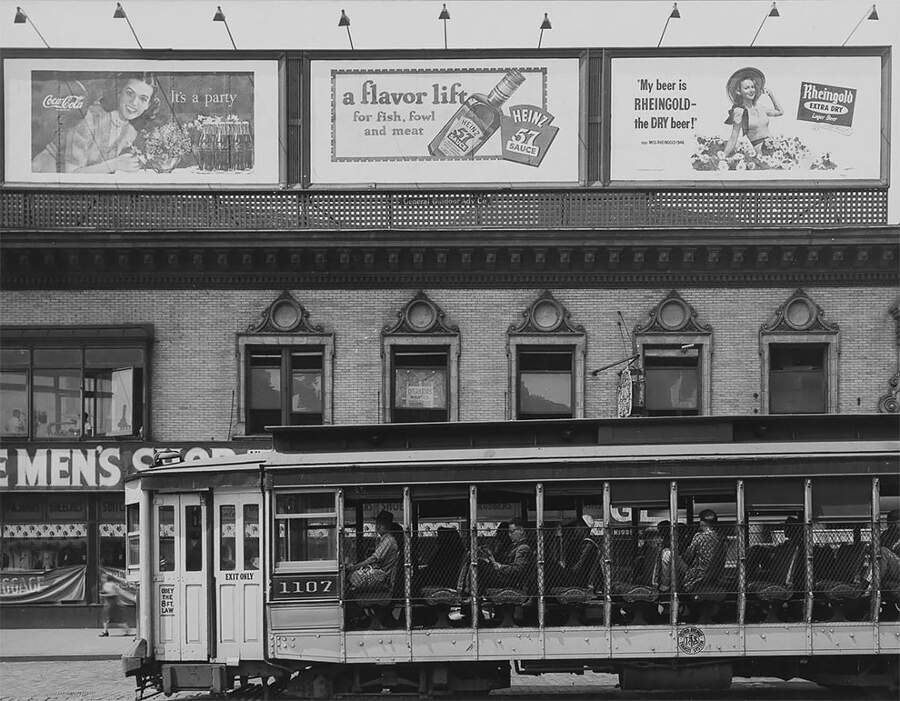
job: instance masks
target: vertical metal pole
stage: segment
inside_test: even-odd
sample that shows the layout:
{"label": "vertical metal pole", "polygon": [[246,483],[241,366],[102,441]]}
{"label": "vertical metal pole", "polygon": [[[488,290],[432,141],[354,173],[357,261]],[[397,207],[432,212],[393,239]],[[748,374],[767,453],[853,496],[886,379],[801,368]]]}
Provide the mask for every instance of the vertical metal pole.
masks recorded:
{"label": "vertical metal pole", "polygon": [[544,489],[542,483],[537,483],[536,488],[537,546],[537,574],[538,596],[538,627],[543,628],[545,624],[545,584],[544,577],[545,573],[544,530]]}
{"label": "vertical metal pole", "polygon": [[813,549],[814,543],[812,523],[812,480],[807,478],[804,482],[804,522],[806,566],[806,591],[804,597],[804,622],[809,626],[812,620],[813,598],[813,578],[814,574],[813,561]]}
{"label": "vertical metal pole", "polygon": [[873,477],[872,482],[871,507],[871,593],[871,619],[874,630],[875,651],[879,652],[879,621],[881,600],[880,593],[881,567],[880,524],[880,481],[878,477]]}
{"label": "vertical metal pole", "polygon": [[339,604],[339,642],[340,648],[339,659],[344,660],[346,647],[346,611],[345,592],[346,572],[344,538],[344,489],[338,489],[336,493],[336,516],[337,538],[338,580]]}
{"label": "vertical metal pole", "polygon": [[412,620],[411,586],[412,582],[412,562],[411,558],[412,540],[411,530],[412,512],[410,488],[407,486],[403,488],[403,509],[404,513],[403,528],[403,532],[405,541],[404,554],[404,573],[405,579],[404,586],[405,608],[405,626],[410,644],[409,649],[411,654],[411,638],[409,638]]}
{"label": "vertical metal pole", "polygon": [[152,557],[154,533],[156,532],[152,510],[152,493],[141,486],[139,507],[140,531],[140,560],[139,575],[140,587],[138,600],[139,606],[138,635],[147,642],[148,653],[154,650],[154,641],[151,612],[156,610],[154,602],[155,593],[152,583],[153,561]]}
{"label": "vertical metal pole", "polygon": [[738,555],[738,590],[737,594],[738,614],[738,624],[741,628],[741,636],[742,646],[744,641],[743,627],[745,623],[746,599],[746,556],[747,548],[746,537],[744,480],[737,480],[736,487],[736,520]]}
{"label": "vertical metal pole", "polygon": [[603,482],[602,548],[604,586],[604,617],[606,628],[611,627],[612,606],[611,597],[612,578],[611,571],[612,564],[611,559],[611,536],[609,527],[611,515],[611,505],[610,482]]}
{"label": "vertical metal pole", "polygon": [[670,565],[671,587],[670,624],[674,629],[678,624],[679,602],[678,589],[679,585],[677,564],[678,554],[678,489],[677,482],[673,480],[670,484],[669,507],[672,526],[670,530],[670,536],[671,560]]}
{"label": "vertical metal pole", "polygon": [[473,632],[473,657],[477,657],[478,647],[478,640],[477,636],[479,608],[478,595],[478,557],[477,553],[478,545],[477,536],[478,518],[477,495],[477,485],[469,485],[470,534],[470,546],[469,550],[470,564],[470,574],[471,616]]}

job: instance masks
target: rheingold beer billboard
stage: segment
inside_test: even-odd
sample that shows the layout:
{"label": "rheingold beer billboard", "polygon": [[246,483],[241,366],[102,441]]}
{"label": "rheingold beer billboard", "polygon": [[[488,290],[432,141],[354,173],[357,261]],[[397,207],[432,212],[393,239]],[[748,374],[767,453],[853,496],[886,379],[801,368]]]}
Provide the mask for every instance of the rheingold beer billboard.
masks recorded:
{"label": "rheingold beer billboard", "polygon": [[885,69],[887,52],[877,49],[819,51],[805,50],[729,51],[726,56],[687,50],[663,57],[645,52],[611,52],[607,65],[609,129],[609,180],[614,183],[700,181],[705,184],[807,182],[817,183],[860,181],[872,184],[887,182],[888,83]]}
{"label": "rheingold beer billboard", "polygon": [[580,99],[578,58],[528,58],[486,59],[312,61],[310,81],[310,180],[312,184],[427,183],[577,183],[579,179],[579,143]]}
{"label": "rheingold beer billboard", "polygon": [[228,185],[278,184],[279,177],[278,148],[279,101],[277,62],[114,59],[21,59],[4,60],[5,178],[7,182],[54,184],[205,184]]}

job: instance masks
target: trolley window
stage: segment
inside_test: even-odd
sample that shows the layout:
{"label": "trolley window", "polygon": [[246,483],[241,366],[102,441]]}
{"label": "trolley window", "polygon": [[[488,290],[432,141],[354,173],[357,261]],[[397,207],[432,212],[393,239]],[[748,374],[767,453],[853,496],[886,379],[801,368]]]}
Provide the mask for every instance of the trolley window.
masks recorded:
{"label": "trolley window", "polygon": [[274,512],[276,540],[276,569],[303,569],[307,563],[315,563],[318,568],[323,562],[337,563],[337,517],[334,492],[318,492],[316,493],[289,493],[276,495]]}
{"label": "trolley window", "polygon": [[243,545],[244,567],[245,570],[258,570],[260,565],[259,558],[259,539],[260,535],[259,522],[259,505],[255,504],[244,504],[243,511],[244,543]]}
{"label": "trolley window", "polygon": [[219,523],[220,533],[219,556],[219,569],[223,571],[235,569],[235,556],[236,544],[235,540],[236,514],[235,506],[231,504],[223,505],[219,507]]}
{"label": "trolley window", "polygon": [[168,505],[158,507],[158,541],[159,563],[159,571],[174,571],[175,567],[175,519],[174,506]]}
{"label": "trolley window", "polygon": [[129,569],[136,568],[140,566],[140,517],[139,504],[130,504],[126,506],[126,537],[127,543],[126,554],[127,558],[126,562]]}

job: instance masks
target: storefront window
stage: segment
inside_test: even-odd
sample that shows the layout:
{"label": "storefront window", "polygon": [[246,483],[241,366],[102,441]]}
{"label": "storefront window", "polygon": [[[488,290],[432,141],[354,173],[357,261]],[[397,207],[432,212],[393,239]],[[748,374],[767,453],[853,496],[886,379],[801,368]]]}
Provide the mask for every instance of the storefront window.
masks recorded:
{"label": "storefront window", "polygon": [[85,598],[85,586],[87,566],[87,496],[78,494],[57,495],[17,494],[2,494],[0,509],[2,517],[2,538],[0,542],[4,586],[0,596],[0,604],[83,602]]}

